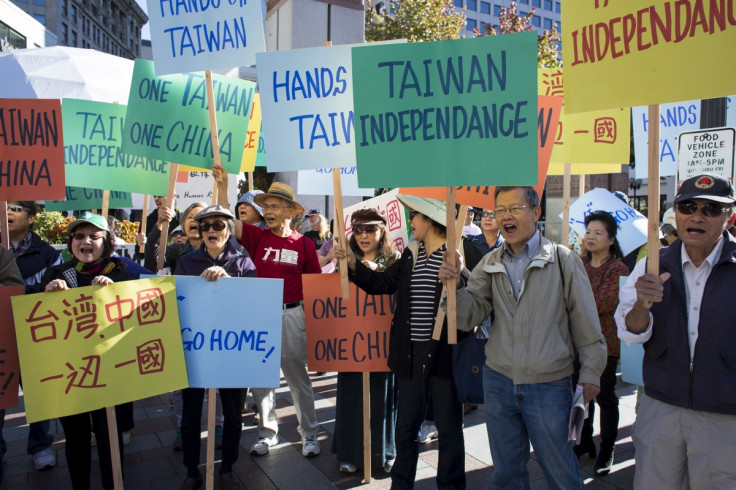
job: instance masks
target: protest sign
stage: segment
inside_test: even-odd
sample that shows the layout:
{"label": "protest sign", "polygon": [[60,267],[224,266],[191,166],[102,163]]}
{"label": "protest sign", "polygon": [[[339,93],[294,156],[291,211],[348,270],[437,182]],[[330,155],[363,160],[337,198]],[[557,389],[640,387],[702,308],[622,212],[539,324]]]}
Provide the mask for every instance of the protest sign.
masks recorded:
{"label": "protest sign", "polygon": [[339,274],[304,274],[302,278],[307,346],[307,362],[310,370],[350,372],[380,372],[389,371],[387,364],[389,344],[389,333],[396,305],[396,295],[369,295],[351,283],[349,301],[342,298]]}
{"label": "protest sign", "polygon": [[[733,81],[736,76],[736,56],[732,48],[736,43],[736,22],[730,1],[727,8],[724,1],[680,0],[653,0],[644,4],[632,1],[623,2],[567,0],[562,13],[562,40],[565,47],[566,111],[571,113],[621,107],[627,107],[723,96],[733,93]],[[687,59],[686,67],[681,63]]]}
{"label": "protest sign", "polygon": [[525,32],[499,36],[490,36],[466,39],[353,48],[353,81],[355,133],[359,186],[364,187],[427,186],[469,186],[488,183],[499,185],[535,185],[537,178],[537,101],[536,32]]}
{"label": "protest sign", "polygon": [[256,163],[258,154],[262,146],[262,130],[261,132],[262,120],[260,102],[260,93],[255,93],[250,116],[243,155],[240,170],[242,172],[250,172],[254,170]]}
{"label": "protest sign", "polygon": [[[103,190],[74,187],[65,187],[65,200],[61,201],[53,200],[47,200],[45,206],[46,211],[92,210],[93,209],[102,209]],[[115,209],[128,208],[132,208],[132,198],[130,192],[110,191],[109,208]]]}
{"label": "protest sign", "polygon": [[[563,108],[558,124],[553,132],[554,142],[550,163],[628,163],[630,158],[630,108],[622,108],[574,114],[568,114]],[[538,90],[540,95],[563,97],[565,87],[562,68],[539,68]]]}
{"label": "protest sign", "polygon": [[[196,202],[204,202],[209,204],[212,200],[213,182],[212,172],[204,171],[191,171],[187,173],[187,178],[186,182],[177,182],[176,187],[177,196],[176,201],[177,207],[183,209]],[[228,202],[234,205],[238,199],[238,179],[230,178],[228,181],[228,188],[227,192],[228,198]]]}
{"label": "protest sign", "polygon": [[8,99],[0,98],[0,200],[30,200],[63,199],[65,182],[64,171],[64,150],[61,107],[59,99]]}
{"label": "protest sign", "polygon": [[[18,354],[13,316],[9,314],[2,314],[0,318],[0,409],[15,408],[18,404],[18,391],[20,374]],[[11,312],[11,297],[23,295],[25,291],[24,286],[1,286],[0,291],[0,311]]]}
{"label": "protest sign", "polygon": [[187,2],[176,0],[147,0],[153,53],[157,75],[214,69],[229,68],[240,65],[255,65],[255,52],[265,51],[265,45],[261,2],[248,2],[244,0],[204,0]]}
{"label": "protest sign", "polygon": [[[539,113],[538,118],[538,152],[537,183],[534,187],[538,194],[542,195],[554,142],[555,131],[561,113],[562,101],[560,97],[539,95],[538,100]],[[456,203],[468,205],[483,209],[495,209],[494,197],[495,185],[470,186],[456,187]],[[446,191],[444,187],[405,187],[400,190],[400,194],[405,194],[431,198],[443,201],[446,199]],[[510,166],[502,171],[512,173],[516,170]],[[486,183],[494,183],[493,179]]]}
{"label": "protest sign", "polygon": [[736,128],[712,128],[705,130],[693,131],[681,133],[679,137],[678,166],[677,180],[682,181],[694,176],[704,174],[719,175],[732,181],[736,176],[734,165],[734,145],[736,138]]}
{"label": "protest sign", "polygon": [[600,188],[596,188],[586,193],[569,206],[569,219],[570,227],[581,236],[585,235],[586,228],[584,223],[585,217],[593,211],[600,210],[609,212],[614,218],[619,227],[617,234],[617,239],[624,255],[625,255],[647,242],[647,218],[615,196],[610,191]]}
{"label": "protest sign", "polygon": [[[303,195],[333,195],[334,191],[332,176],[333,168],[321,168],[312,170],[302,170],[298,172],[298,194]],[[342,196],[373,196],[376,191],[372,188],[360,188],[358,184],[357,171],[356,166],[340,168],[342,192]]]}
{"label": "protest sign", "polygon": [[176,280],[182,339],[190,387],[211,388],[239,388],[243,387],[274,388],[279,386],[281,346],[283,279],[225,278],[215,281],[208,281],[201,277],[176,276]]}
{"label": "protest sign", "polygon": [[[617,174],[622,172],[622,164],[611,164],[599,163],[595,164],[591,163],[576,163],[574,164],[570,164],[570,175],[579,175],[602,174],[615,173]],[[547,175],[564,175],[565,163],[550,163]]]}
{"label": "protest sign", "polygon": [[[125,121],[122,149],[124,153],[162,159],[169,162],[189,165],[205,169],[211,169],[213,158],[205,76],[200,73],[189,73],[159,77],[155,76],[152,62],[136,58]],[[213,85],[219,140],[219,147],[223,165],[228,173],[239,173],[256,83],[213,74]]]}
{"label": "protest sign", "polygon": [[22,373],[27,422],[50,419],[124,403],[187,387],[187,382],[177,309],[174,276],[134,281],[119,282],[105,286],[91,286],[11,298]]}
{"label": "protest sign", "polygon": [[388,192],[345,208],[343,210],[344,215],[346,236],[350,235],[352,229],[351,224],[351,217],[354,212],[360,209],[375,208],[385,216],[387,222],[386,226],[386,230],[394,246],[398,251],[403,252],[409,241],[409,225],[406,219],[405,208],[397,198],[396,195],[400,193],[397,189]]}
{"label": "protest sign", "polygon": [[73,99],[63,99],[62,109],[64,136],[65,172],[67,186],[82,187],[158,195],[165,195],[168,183],[169,163],[152,158],[126,154],[121,151],[121,147],[126,109],[124,105]]}

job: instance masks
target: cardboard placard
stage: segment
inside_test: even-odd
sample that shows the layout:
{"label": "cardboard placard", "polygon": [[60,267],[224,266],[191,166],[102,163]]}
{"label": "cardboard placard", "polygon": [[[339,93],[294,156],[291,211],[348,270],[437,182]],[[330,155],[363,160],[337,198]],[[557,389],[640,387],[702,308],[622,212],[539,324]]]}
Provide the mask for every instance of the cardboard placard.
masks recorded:
{"label": "cardboard placard", "polygon": [[[13,316],[9,314],[0,315],[0,409],[15,408],[18,404],[20,370]],[[23,295],[25,291],[24,286],[1,286],[0,291],[0,311],[11,312],[11,297]]]}
{"label": "cardboard placard", "polygon": [[[65,187],[65,200],[47,200],[45,206],[46,211],[89,210],[96,209],[101,209],[103,204],[103,190],[77,187]],[[109,208],[113,209],[132,208],[132,197],[130,192],[110,191]]]}

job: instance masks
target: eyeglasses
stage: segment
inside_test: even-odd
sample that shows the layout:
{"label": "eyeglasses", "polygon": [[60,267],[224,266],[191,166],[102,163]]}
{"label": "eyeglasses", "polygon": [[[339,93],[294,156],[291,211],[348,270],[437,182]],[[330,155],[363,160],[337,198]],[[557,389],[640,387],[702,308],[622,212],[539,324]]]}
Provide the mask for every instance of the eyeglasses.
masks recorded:
{"label": "eyeglasses", "polygon": [[731,206],[722,204],[723,203],[708,202],[700,205],[692,201],[685,201],[676,204],[678,212],[685,215],[692,215],[700,208],[704,216],[714,218],[719,216],[726,212],[731,210]]}
{"label": "eyeglasses", "polygon": [[507,212],[514,216],[518,216],[521,215],[523,209],[530,207],[524,204],[523,206],[513,206],[509,208],[498,208],[494,210],[494,217],[499,217],[504,216]]}
{"label": "eyeglasses", "polygon": [[198,227],[200,231],[205,232],[209,231],[211,227],[216,231],[220,231],[224,230],[227,226],[224,221],[216,221],[212,223],[199,223]]}
{"label": "eyeglasses", "polygon": [[409,218],[410,222],[417,214],[421,214],[417,211],[409,211]]}
{"label": "eyeglasses", "polygon": [[495,218],[495,212],[493,211],[488,211],[484,210],[480,213],[482,218],[486,218],[490,217],[491,218]]}
{"label": "eyeglasses", "polygon": [[9,204],[8,206],[7,204],[7,209],[15,213],[20,213],[24,209],[23,207],[19,205],[15,205]]}
{"label": "eyeglasses", "polygon": [[270,205],[266,204],[265,204],[261,206],[261,207],[263,211],[275,210],[288,207],[289,206],[285,206],[274,204]]}
{"label": "eyeglasses", "polygon": [[379,230],[379,225],[357,225],[352,227],[353,234],[357,235],[368,234],[372,234]]}
{"label": "eyeglasses", "polygon": [[75,240],[80,241],[85,240],[83,239],[88,238],[92,241],[95,241],[103,238],[104,236],[103,235],[95,234],[86,234],[79,232],[81,233],[76,233],[72,234],[72,238]]}

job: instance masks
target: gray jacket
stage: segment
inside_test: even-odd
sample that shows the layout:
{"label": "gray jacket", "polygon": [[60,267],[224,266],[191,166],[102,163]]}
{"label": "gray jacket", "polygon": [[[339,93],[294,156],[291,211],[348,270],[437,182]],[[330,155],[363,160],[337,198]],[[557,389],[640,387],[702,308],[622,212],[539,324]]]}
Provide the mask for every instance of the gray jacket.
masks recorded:
{"label": "gray jacket", "polygon": [[469,330],[481,323],[493,310],[494,318],[485,350],[487,366],[513,380],[514,384],[542,383],[556,381],[572,374],[575,351],[579,353],[581,367],[579,383],[590,383],[598,386],[607,360],[606,344],[601,331],[594,296],[581,260],[565,247],[559,246],[542,237],[539,250],[526,269],[518,301],[514,297],[512,288],[505,268],[501,261],[504,247],[500,247],[486,255],[473,270],[465,288],[457,289],[457,311],[458,329]]}

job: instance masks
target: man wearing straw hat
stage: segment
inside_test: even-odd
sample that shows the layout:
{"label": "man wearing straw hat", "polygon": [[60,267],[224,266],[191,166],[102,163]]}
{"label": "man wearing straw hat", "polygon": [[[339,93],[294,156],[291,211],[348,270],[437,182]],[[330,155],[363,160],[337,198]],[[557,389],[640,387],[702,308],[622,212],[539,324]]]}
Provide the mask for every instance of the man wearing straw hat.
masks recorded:
{"label": "man wearing straw hat", "polygon": [[[302,273],[321,273],[318,257],[313,242],[291,228],[292,219],[304,213],[304,207],[295,201],[293,189],[285,183],[273,182],[267,192],[255,195],[254,202],[261,207],[267,228],[261,228],[236,220],[235,236],[252,257],[260,278],[275,278],[284,280],[281,367],[291,392],[299,425],[298,430],[302,438],[302,455],[308,457],[320,454],[320,445],[317,439],[318,424],[315,413],[313,388],[307,371],[305,321],[303,306]],[[252,445],[250,452],[254,455],[266,455],[270,447],[278,443],[278,421],[275,411],[275,389],[252,389],[260,415],[258,440]],[[220,204],[227,207],[227,174],[221,165],[214,164],[213,175],[218,185],[218,197]]]}

